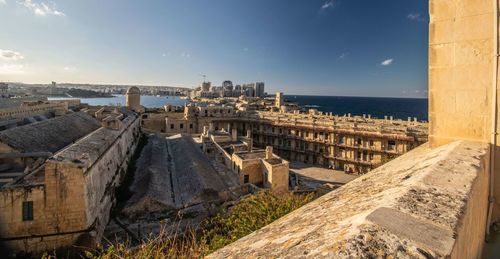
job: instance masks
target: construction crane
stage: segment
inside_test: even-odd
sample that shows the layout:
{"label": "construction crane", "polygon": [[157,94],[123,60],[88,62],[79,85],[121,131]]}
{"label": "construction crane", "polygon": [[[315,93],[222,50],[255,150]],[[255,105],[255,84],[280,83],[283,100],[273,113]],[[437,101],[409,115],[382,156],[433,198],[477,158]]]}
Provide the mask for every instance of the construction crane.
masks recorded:
{"label": "construction crane", "polygon": [[207,76],[203,74],[199,74],[203,77],[203,83],[207,82],[206,81],[206,78]]}

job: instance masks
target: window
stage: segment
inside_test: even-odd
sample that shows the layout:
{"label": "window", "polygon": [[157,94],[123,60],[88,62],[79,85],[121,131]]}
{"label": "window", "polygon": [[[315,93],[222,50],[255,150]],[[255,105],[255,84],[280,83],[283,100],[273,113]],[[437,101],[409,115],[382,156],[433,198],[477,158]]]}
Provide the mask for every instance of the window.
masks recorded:
{"label": "window", "polygon": [[388,143],[388,149],[391,150],[395,150],[396,144],[397,143],[393,140],[389,140]]}
{"label": "window", "polygon": [[32,221],[33,219],[33,201],[26,201],[22,203],[22,216],[23,221]]}
{"label": "window", "polygon": [[249,183],[249,175],[244,175],[244,183]]}
{"label": "window", "polygon": [[183,124],[181,122],[180,127],[180,129],[183,129]]}
{"label": "window", "polygon": [[360,145],[362,144],[362,142],[361,138],[358,138],[357,140],[357,144]]}
{"label": "window", "polygon": [[370,140],[369,144],[370,142],[370,146],[374,146],[374,141],[372,140]]}
{"label": "window", "polygon": [[190,124],[189,127],[191,129],[193,129],[193,124]]}
{"label": "window", "polygon": [[170,127],[170,129],[174,129],[174,124],[171,124]]}

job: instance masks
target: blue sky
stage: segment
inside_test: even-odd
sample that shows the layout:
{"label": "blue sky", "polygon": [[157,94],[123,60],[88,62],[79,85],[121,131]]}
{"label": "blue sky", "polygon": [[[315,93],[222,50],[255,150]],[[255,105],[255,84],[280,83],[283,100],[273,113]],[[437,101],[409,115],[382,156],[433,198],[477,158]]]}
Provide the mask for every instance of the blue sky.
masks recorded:
{"label": "blue sky", "polygon": [[424,0],[180,0],[150,0],[146,1],[116,0],[0,0],[0,81],[18,81],[33,83],[61,82],[168,85],[190,87],[198,85],[202,79],[201,74],[207,75],[207,80],[219,86],[226,78],[236,83],[264,81],[268,92],[281,90],[288,94],[367,96],[425,97],[427,86],[428,2]]}

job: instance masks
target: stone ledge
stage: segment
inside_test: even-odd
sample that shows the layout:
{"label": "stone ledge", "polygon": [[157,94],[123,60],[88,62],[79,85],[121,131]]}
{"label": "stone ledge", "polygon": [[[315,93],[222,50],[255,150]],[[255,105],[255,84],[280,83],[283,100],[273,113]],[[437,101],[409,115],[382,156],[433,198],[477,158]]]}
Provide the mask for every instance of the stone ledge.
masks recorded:
{"label": "stone ledge", "polygon": [[[209,258],[249,258],[271,257],[275,258],[302,257],[349,257],[353,258],[382,257],[408,258],[453,257],[464,255],[480,254],[486,210],[488,186],[486,166],[488,159],[488,145],[482,143],[459,141],[432,150],[426,144],[404,155],[291,213],[271,224],[211,254]],[[475,225],[469,223],[472,217],[476,221]],[[471,237],[465,237],[465,233],[471,233]]]}

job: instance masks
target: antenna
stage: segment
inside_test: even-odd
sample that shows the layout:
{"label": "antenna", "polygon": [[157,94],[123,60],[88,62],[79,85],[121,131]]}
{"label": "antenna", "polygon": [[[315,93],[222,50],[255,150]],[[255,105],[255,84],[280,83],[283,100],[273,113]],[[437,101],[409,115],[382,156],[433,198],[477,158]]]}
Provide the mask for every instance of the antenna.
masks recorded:
{"label": "antenna", "polygon": [[199,74],[203,77],[203,83],[207,82],[206,81],[206,78],[207,76],[203,74]]}

